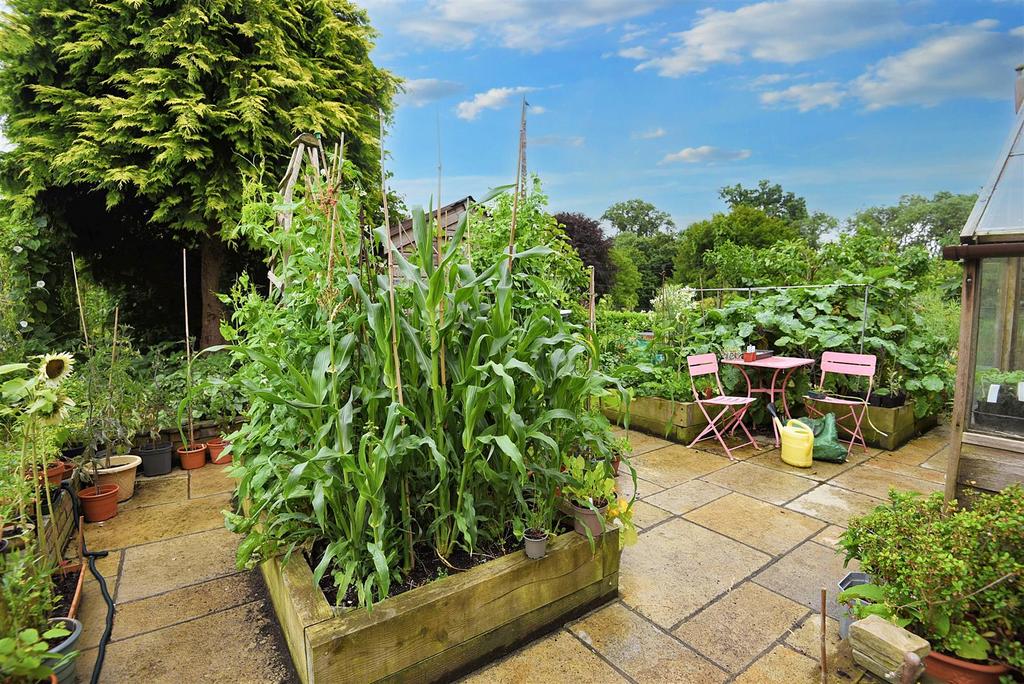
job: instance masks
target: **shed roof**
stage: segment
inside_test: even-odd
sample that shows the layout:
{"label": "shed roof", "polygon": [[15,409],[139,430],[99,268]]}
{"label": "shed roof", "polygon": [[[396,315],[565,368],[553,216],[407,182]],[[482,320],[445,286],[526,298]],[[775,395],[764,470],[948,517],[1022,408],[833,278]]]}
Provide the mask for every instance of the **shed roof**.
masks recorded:
{"label": "shed roof", "polygon": [[[452,238],[463,214],[474,201],[473,196],[467,196],[440,208],[441,222],[444,229],[446,238]],[[399,225],[392,228],[392,242],[399,250],[406,251],[411,248],[415,240],[412,229],[412,217],[404,219]],[[430,213],[436,216],[438,210],[436,209]]]}
{"label": "shed roof", "polygon": [[1024,239],[1024,106],[1018,111],[1015,121],[989,180],[982,190],[961,234],[961,242],[1013,240]]}

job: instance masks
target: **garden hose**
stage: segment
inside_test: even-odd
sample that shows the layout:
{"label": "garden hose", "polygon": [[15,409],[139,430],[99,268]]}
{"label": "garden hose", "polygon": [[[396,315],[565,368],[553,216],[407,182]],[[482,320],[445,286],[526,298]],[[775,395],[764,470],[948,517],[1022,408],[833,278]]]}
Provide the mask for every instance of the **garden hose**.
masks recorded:
{"label": "garden hose", "polygon": [[[85,538],[83,533],[81,553],[83,557],[88,559],[89,569],[99,584],[102,596],[107,606],[107,611],[104,631],[99,641],[96,658],[89,684],[98,684],[105,658],[107,644],[112,634],[114,611],[114,603],[108,589],[105,579],[96,568],[96,559],[108,556],[109,551],[88,551],[85,542]],[[75,530],[79,530],[80,522],[80,503],[77,496],[66,482],[61,482],[61,488],[69,492],[72,501]]]}

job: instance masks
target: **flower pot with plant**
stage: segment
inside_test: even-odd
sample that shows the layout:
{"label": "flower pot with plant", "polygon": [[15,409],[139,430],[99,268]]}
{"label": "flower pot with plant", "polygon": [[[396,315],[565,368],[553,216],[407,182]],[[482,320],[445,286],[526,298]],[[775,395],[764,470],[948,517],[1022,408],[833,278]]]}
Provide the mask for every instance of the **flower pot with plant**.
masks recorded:
{"label": "flower pot with plant", "polygon": [[244,401],[228,379],[232,373],[231,360],[228,352],[205,350],[196,355],[196,361],[205,361],[201,378],[196,381],[197,397],[202,407],[201,414],[207,417],[212,417],[218,434],[206,441],[211,463],[220,464],[231,462],[230,442],[225,437],[231,430],[232,421],[244,411]]}
{"label": "flower pot with plant", "polygon": [[530,505],[522,531],[525,552],[528,558],[535,559],[545,558],[547,545],[553,525],[554,508],[553,499],[538,490]]}
{"label": "flower pot with plant", "polygon": [[615,498],[615,481],[609,474],[610,466],[600,460],[589,464],[583,456],[573,456],[566,459],[565,463],[568,480],[563,487],[563,492],[572,507],[575,531],[581,535],[597,537],[602,534],[606,521],[606,514],[609,504]]}
{"label": "flower pot with plant", "polygon": [[845,591],[839,597],[840,602],[866,601],[852,607],[857,618],[875,613],[931,642],[932,652],[925,659],[926,671],[941,681],[974,682],[999,682],[1001,676],[1010,679],[1010,672],[1024,673],[1024,645],[1019,635],[1024,616],[1024,546],[1020,532],[1024,529],[1024,487],[1013,485],[996,494],[982,494],[972,499],[971,509],[945,505],[941,492],[927,497],[892,491],[890,502],[853,521],[839,542],[848,560],[856,558],[874,581]]}
{"label": "flower pot with plant", "polygon": [[139,396],[138,414],[144,437],[137,451],[142,461],[143,474],[148,477],[166,474],[171,471],[173,450],[171,442],[163,438],[162,431],[173,424],[172,410],[168,402],[168,380],[171,376],[167,373],[168,345],[164,344],[152,348],[146,356],[146,376],[148,380]]}

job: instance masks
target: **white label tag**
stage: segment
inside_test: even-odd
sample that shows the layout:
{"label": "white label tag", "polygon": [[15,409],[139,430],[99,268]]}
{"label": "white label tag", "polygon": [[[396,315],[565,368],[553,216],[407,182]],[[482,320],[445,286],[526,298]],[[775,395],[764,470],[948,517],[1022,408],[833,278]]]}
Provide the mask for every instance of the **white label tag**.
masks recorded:
{"label": "white label tag", "polygon": [[1000,384],[992,384],[989,388],[987,398],[987,403],[996,403],[998,399],[998,396],[1000,388]]}
{"label": "white label tag", "polygon": [[1017,395],[1018,401],[1024,402],[1024,382],[1019,382],[1017,389]]}

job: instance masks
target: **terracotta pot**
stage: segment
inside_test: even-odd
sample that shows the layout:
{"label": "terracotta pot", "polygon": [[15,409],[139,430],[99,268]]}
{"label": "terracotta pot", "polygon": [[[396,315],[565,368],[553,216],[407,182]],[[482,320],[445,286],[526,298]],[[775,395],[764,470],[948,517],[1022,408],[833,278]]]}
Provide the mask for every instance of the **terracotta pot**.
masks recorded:
{"label": "terracotta pot", "polygon": [[187,470],[201,468],[206,464],[206,454],[207,446],[204,442],[187,446],[178,447],[176,450],[180,460],[181,468]]}
{"label": "terracotta pot", "polygon": [[[116,485],[119,489],[119,502],[127,501],[133,496],[138,466],[142,465],[142,458],[136,455],[128,454],[128,455],[109,456],[110,467],[99,467],[96,473],[96,483],[100,485]],[[96,463],[107,463],[107,458]]]}
{"label": "terracotta pot", "polygon": [[524,549],[528,558],[533,559],[542,559],[546,554],[546,546],[549,536],[547,533],[543,533],[543,536],[537,536],[536,530],[528,530],[524,537]]}
{"label": "terracotta pot", "polygon": [[91,485],[79,491],[79,497],[86,522],[100,522],[115,517],[117,513],[118,495],[118,486],[113,484],[99,485],[97,493],[97,486]]}
{"label": "terracotta pot", "polygon": [[222,456],[222,452],[231,444],[222,438],[217,437],[209,440],[207,444],[209,452],[210,462],[214,464],[221,464],[230,463],[232,460],[231,454]]}
{"label": "terracotta pot", "polygon": [[927,675],[941,681],[953,684],[998,684],[1001,675],[1010,674],[1010,669],[1006,664],[989,665],[966,660],[932,651],[925,658],[925,671]]}
{"label": "terracotta pot", "polygon": [[621,457],[615,457],[612,462],[614,476],[618,477],[621,463]]}
{"label": "terracotta pot", "polygon": [[599,507],[597,513],[588,508],[581,507],[571,502],[574,520],[574,528],[577,533],[586,536],[588,527],[594,538],[598,537],[603,533],[602,520],[607,509],[607,504]]}
{"label": "terracotta pot", "polygon": [[59,486],[64,477],[65,473],[69,468],[68,464],[67,464],[62,461],[58,461],[46,468],[45,475],[47,482],[50,487],[55,487]]}

